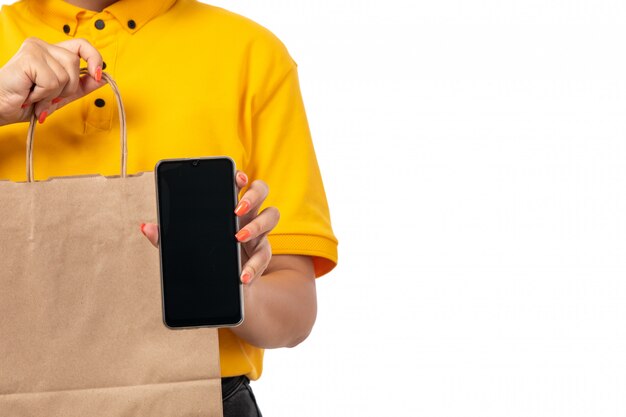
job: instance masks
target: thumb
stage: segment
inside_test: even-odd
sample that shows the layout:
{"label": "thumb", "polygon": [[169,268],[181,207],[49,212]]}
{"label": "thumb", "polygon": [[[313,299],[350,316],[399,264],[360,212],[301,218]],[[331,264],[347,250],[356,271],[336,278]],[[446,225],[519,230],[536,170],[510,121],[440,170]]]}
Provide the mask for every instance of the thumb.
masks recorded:
{"label": "thumb", "polygon": [[88,75],[84,75],[80,77],[78,89],[75,93],[68,97],[66,101],[69,102],[81,98],[86,95],[107,84],[106,80],[102,79],[98,81]]}
{"label": "thumb", "polygon": [[141,226],[141,231],[155,247],[158,247],[159,243],[159,230],[157,225],[152,223],[142,223]]}

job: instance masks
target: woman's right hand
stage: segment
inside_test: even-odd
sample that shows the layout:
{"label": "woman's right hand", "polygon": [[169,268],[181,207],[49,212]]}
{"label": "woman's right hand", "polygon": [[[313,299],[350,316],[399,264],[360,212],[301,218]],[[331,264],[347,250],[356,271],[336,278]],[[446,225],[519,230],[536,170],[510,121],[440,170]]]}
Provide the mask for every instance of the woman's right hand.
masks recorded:
{"label": "woman's right hand", "polygon": [[[74,100],[80,98],[105,84],[101,79],[103,60],[99,52],[85,39],[74,39],[55,44],[49,44],[38,38],[27,38],[18,51],[0,70],[0,125],[29,121],[33,111],[41,124],[52,112]],[[80,58],[87,62],[88,75],[80,76]]]}

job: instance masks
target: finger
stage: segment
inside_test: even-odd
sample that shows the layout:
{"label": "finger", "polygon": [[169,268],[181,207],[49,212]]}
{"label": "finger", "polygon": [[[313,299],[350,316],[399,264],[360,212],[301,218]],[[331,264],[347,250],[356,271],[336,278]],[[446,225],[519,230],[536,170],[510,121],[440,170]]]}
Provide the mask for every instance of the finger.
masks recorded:
{"label": "finger", "polygon": [[264,239],[262,244],[258,247],[250,257],[242,269],[241,280],[244,285],[249,285],[256,279],[261,276],[268,266],[272,258],[271,246],[268,240]]}
{"label": "finger", "polygon": [[[45,90],[45,96],[42,97],[36,102],[34,110],[37,115],[41,115],[45,110],[48,116],[52,113],[52,100],[61,95],[71,78],[66,69],[57,61],[53,57],[48,55],[46,58],[46,62],[49,68],[53,71],[56,78],[56,82],[52,82]],[[33,96],[34,96],[39,86],[36,86],[33,92]]]}
{"label": "finger", "polygon": [[62,99],[61,105],[63,105],[80,98],[88,94],[105,85],[106,81],[102,78],[99,82],[95,80],[89,75],[84,76],[80,77],[78,87],[75,93],[63,98]]}
{"label": "finger", "polygon": [[[86,75],[79,78],[79,83],[75,93],[64,97],[56,97],[49,102],[47,101],[41,101],[36,110],[37,117],[40,123],[43,123],[47,117],[53,112],[75,100],[76,100],[88,94],[105,85],[106,81],[103,79],[99,82],[95,81],[91,76]],[[29,95],[23,108],[29,108],[31,99]]]}
{"label": "finger", "polygon": [[155,247],[159,247],[159,232],[158,225],[151,223],[141,223],[141,231]]}
{"label": "finger", "polygon": [[259,215],[246,225],[235,235],[238,241],[244,243],[265,235],[271,231],[277,225],[280,218],[280,214],[277,208],[273,207],[268,207],[262,211]]}
{"label": "finger", "polygon": [[[28,106],[33,103],[37,103],[52,95],[54,91],[59,91],[59,81],[57,75],[46,63],[37,67],[32,79],[35,85],[31,92],[26,99],[24,105]],[[42,104],[36,109],[34,109],[36,115],[39,119],[42,123]],[[44,114],[43,119],[46,119]]]}
{"label": "finger", "polygon": [[96,48],[90,44],[87,40],[81,38],[77,38],[55,44],[57,46],[62,47],[84,59],[87,63],[88,72],[93,79],[100,82],[102,72],[103,58]]}
{"label": "finger", "polygon": [[66,97],[75,93],[79,87],[80,73],[80,59],[78,55],[67,50],[67,49],[53,45],[49,46],[49,53],[56,61],[60,63],[68,75],[69,79],[64,88],[57,97],[61,96]]}
{"label": "finger", "polygon": [[235,210],[235,214],[238,216],[242,216],[254,210],[257,210],[262,204],[266,198],[269,192],[269,187],[264,181],[258,180],[254,180],[247,191],[245,192]]}
{"label": "finger", "polygon": [[236,174],[235,175],[237,188],[239,190],[243,188],[247,185],[248,181],[248,177],[247,176],[243,171],[237,170]]}

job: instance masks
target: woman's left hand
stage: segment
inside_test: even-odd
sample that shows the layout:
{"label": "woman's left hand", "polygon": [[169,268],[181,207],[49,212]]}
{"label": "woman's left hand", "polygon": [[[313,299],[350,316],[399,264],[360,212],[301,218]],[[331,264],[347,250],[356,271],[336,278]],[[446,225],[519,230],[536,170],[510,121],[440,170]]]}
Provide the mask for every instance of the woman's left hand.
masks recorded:
{"label": "woman's left hand", "polygon": [[[259,210],[268,195],[269,189],[266,183],[260,180],[252,182],[237,205],[235,212],[239,219],[240,229],[236,235],[237,240],[241,242],[242,269],[241,278],[242,283],[248,285],[263,274],[269,264],[272,257],[271,247],[267,235],[277,225],[280,215],[278,209],[270,206],[259,212]],[[159,236],[158,225],[151,223],[141,224],[141,230],[154,246],[158,248]],[[235,175],[238,191],[248,185],[248,176],[240,170]]]}

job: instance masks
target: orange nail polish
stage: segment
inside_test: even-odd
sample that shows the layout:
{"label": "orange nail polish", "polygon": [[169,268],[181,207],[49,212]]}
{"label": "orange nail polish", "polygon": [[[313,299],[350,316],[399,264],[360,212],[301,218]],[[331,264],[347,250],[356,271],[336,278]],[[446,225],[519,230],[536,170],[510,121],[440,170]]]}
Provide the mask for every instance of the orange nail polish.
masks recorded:
{"label": "orange nail polish", "polygon": [[246,271],[241,275],[241,279],[242,283],[247,284],[249,283],[251,279],[251,275],[250,273]]}
{"label": "orange nail polish", "polygon": [[51,102],[52,104],[56,104],[60,102],[61,100],[62,102],[62,98],[60,97],[56,97],[58,98],[54,98]]}
{"label": "orange nail polish", "polygon": [[244,200],[241,200],[235,210],[235,214],[238,216],[240,216],[248,212],[250,205],[248,201]]}
{"label": "orange nail polish", "polygon": [[38,122],[41,124],[43,124],[48,115],[48,113],[47,111],[43,111],[40,115],[38,119]]}
{"label": "orange nail polish", "polygon": [[246,229],[241,229],[235,236],[239,242],[243,241],[250,237],[251,233]]}
{"label": "orange nail polish", "polygon": [[102,69],[99,65],[96,69],[95,76],[96,81],[100,82],[102,77]]}
{"label": "orange nail polish", "polygon": [[25,103],[21,105],[21,108],[24,109],[30,106],[30,104],[27,104]]}
{"label": "orange nail polish", "polygon": [[239,180],[244,183],[247,183],[247,176],[244,174],[240,173],[238,176]]}
{"label": "orange nail polish", "polygon": [[146,225],[145,223],[141,223],[140,227],[143,234],[145,235],[145,230],[144,230]]}

